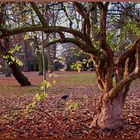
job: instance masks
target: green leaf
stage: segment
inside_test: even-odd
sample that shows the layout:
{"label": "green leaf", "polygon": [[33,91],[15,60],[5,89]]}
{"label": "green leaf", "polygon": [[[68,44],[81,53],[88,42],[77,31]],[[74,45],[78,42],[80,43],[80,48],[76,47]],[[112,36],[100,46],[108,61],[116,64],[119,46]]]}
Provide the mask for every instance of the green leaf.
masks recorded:
{"label": "green leaf", "polygon": [[32,102],[34,103],[31,103],[26,107],[25,112],[31,113],[32,111],[36,106],[36,102]]}
{"label": "green leaf", "polygon": [[41,98],[39,94],[36,94],[35,97],[36,100],[39,101],[41,100]]}
{"label": "green leaf", "polygon": [[79,73],[81,71],[82,67],[82,62],[78,61],[76,63],[71,65],[71,68],[78,71]]}
{"label": "green leaf", "polygon": [[31,42],[29,43],[31,47],[33,46],[33,42]]}
{"label": "green leaf", "polygon": [[73,110],[77,110],[80,106],[81,105],[77,102],[71,100],[67,102],[66,105],[66,110],[73,111]]}
{"label": "green leaf", "polygon": [[16,60],[16,62],[19,66],[23,66],[23,62],[21,61],[17,58],[16,58],[15,62]]}
{"label": "green leaf", "polygon": [[34,98],[37,102],[38,101],[45,99],[47,96],[48,98],[48,93],[42,93],[40,94],[36,94]]}
{"label": "green leaf", "polygon": [[24,40],[28,40],[30,37],[29,33],[28,35],[27,33],[24,37]]}
{"label": "green leaf", "polygon": [[15,51],[21,51],[19,50],[23,47],[18,44],[16,44],[15,49]]}
{"label": "green leaf", "polygon": [[8,60],[10,56],[8,55],[2,57],[7,60],[7,58]]}
{"label": "green leaf", "polygon": [[15,61],[16,58],[14,56],[10,56],[11,60],[14,61]]}
{"label": "green leaf", "polygon": [[42,86],[46,86],[48,88],[52,86],[53,85],[49,84],[51,83],[45,80],[41,83]]}

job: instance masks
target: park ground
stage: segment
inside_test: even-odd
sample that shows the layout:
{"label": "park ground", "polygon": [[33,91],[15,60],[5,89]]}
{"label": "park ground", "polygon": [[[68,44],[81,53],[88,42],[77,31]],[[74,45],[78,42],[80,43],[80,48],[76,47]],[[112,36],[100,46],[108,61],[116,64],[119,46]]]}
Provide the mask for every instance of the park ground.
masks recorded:
{"label": "park ground", "polygon": [[[0,75],[0,138],[24,138],[33,137],[46,138],[50,137],[57,138],[67,138],[65,137],[74,138],[90,138],[88,137],[97,138],[107,137],[114,138],[140,138],[140,80],[134,81],[129,92],[124,108],[124,122],[125,124],[123,129],[119,131],[115,131],[111,132],[103,131],[98,128],[89,128],[95,113],[95,107],[98,102],[99,95],[100,93],[96,82],[96,78],[94,72],[56,72],[56,76],[52,78],[47,76],[47,80],[51,82],[55,80],[56,82],[48,91],[48,97],[41,101],[36,104],[36,106],[30,113],[25,111],[27,106],[33,101],[33,97],[37,94],[41,92],[40,88],[40,84],[42,81],[42,76],[39,76],[37,72],[28,72],[24,74],[28,77],[32,84],[32,86],[28,87],[21,87],[16,81],[13,77],[5,77],[2,75]],[[70,104],[70,101],[78,104],[78,107],[74,110],[68,108],[68,101]],[[66,100],[62,100],[61,97],[68,94],[68,98]]]}

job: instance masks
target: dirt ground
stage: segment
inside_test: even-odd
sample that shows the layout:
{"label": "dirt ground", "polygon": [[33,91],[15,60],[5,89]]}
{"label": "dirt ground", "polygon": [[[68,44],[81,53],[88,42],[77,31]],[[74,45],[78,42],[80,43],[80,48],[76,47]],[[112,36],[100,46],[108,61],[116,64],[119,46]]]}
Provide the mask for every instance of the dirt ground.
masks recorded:
{"label": "dirt ground", "polygon": [[[98,128],[89,128],[95,113],[95,107],[98,102],[98,100],[100,93],[95,79],[94,72],[84,72],[80,73],[74,72],[56,72],[57,77],[53,78],[46,77],[49,81],[56,80],[56,84],[50,89],[48,91],[49,96],[45,99],[37,103],[34,109],[29,113],[25,111],[26,107],[33,101],[34,94],[40,93],[40,84],[42,80],[42,76],[38,76],[37,72],[31,72],[27,73],[24,73],[29,79],[33,85],[30,87],[21,87],[16,81],[13,77],[5,77],[0,74],[0,138],[26,138],[33,137],[46,138],[50,137],[57,138],[90,138],[88,137],[97,138],[107,137],[116,138],[140,138],[140,81],[138,80],[133,83],[126,99],[126,102],[124,108],[124,122],[125,124],[123,129],[119,131],[115,132],[107,132],[103,131]],[[67,107],[67,103],[71,101],[79,105],[75,110],[72,110]],[[64,95],[68,95],[67,101],[60,98]]]}

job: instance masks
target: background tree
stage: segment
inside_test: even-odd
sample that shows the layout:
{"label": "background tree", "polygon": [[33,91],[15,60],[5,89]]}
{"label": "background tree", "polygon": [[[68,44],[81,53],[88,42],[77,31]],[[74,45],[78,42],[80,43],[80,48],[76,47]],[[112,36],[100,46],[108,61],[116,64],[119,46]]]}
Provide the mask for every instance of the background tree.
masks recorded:
{"label": "background tree", "polygon": [[[18,65],[19,64],[15,64],[17,63],[13,61],[14,60],[10,58],[14,58],[11,56],[13,55],[8,52],[11,47],[10,42],[11,38],[10,40],[10,37],[7,37],[5,38],[2,40],[1,39],[0,46],[0,54],[2,57],[6,56],[10,56],[6,59],[4,59],[7,63],[11,70],[13,75],[20,84],[20,85],[24,86],[28,86],[31,85],[31,84],[26,77],[22,74],[20,69]],[[2,20],[1,23],[2,23],[0,27],[1,29],[2,27],[6,29],[7,28],[7,24],[10,23],[5,21],[7,21],[6,18],[7,9],[6,8],[6,4],[1,4],[1,7],[4,7],[4,10],[0,12],[2,13],[0,14],[3,14],[3,18],[0,19]],[[3,32],[3,30],[0,31]],[[19,59],[14,59],[17,60]]]}

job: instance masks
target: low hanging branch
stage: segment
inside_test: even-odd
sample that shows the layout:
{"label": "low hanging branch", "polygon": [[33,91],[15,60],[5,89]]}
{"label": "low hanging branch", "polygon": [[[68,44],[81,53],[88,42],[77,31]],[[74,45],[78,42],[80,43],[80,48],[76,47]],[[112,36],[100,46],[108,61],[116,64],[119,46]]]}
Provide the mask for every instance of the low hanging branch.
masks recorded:
{"label": "low hanging branch", "polygon": [[30,26],[22,27],[22,28],[20,27],[9,30],[7,29],[3,29],[3,33],[0,35],[0,39],[6,37],[17,34],[22,33],[28,32],[39,31],[43,31],[47,33],[51,33],[55,32],[57,33],[62,32],[66,32],[74,35],[82,39],[83,40],[84,40],[84,36],[80,31],[73,29],[61,26],[52,26],[44,27],[41,25],[33,25],[35,26]]}
{"label": "low hanging branch", "polygon": [[72,43],[76,45],[84,51],[91,54],[95,54],[92,56],[96,58],[100,56],[97,55],[99,54],[97,53],[93,50],[92,49],[88,49],[87,46],[76,39],[74,38],[65,38],[61,39],[56,39],[50,42],[45,41],[44,43],[46,47],[52,45],[56,43]]}

